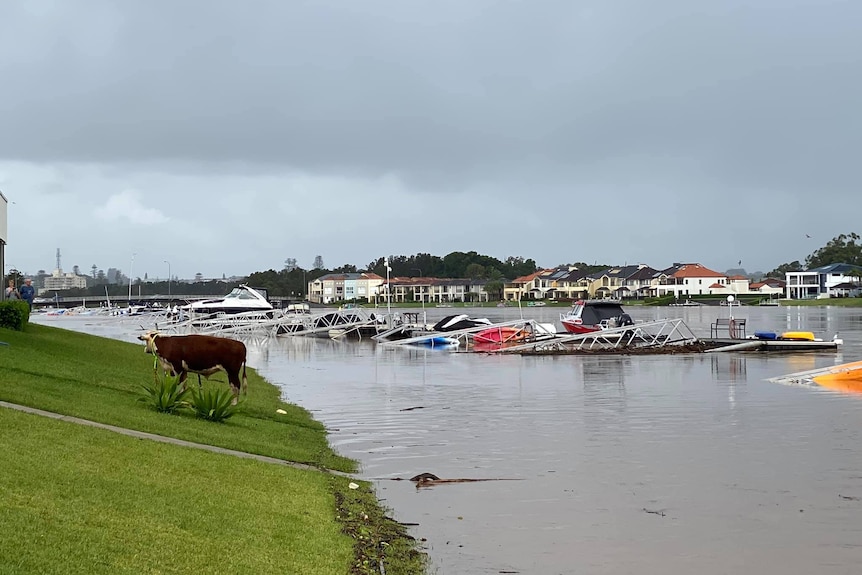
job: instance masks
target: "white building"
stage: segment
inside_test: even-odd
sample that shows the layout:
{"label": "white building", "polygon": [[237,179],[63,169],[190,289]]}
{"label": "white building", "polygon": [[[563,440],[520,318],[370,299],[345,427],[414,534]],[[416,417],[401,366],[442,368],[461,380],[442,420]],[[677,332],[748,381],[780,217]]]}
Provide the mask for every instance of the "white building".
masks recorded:
{"label": "white building", "polygon": [[52,275],[44,278],[44,286],[39,289],[39,296],[53,292],[77,288],[87,288],[87,278],[73,273],[64,273],[59,269],[52,271]]}
{"label": "white building", "polygon": [[836,288],[839,284],[859,284],[862,271],[859,267],[844,263],[836,263],[804,271],[786,272],[786,298],[791,299],[803,299],[828,298],[838,295]]}

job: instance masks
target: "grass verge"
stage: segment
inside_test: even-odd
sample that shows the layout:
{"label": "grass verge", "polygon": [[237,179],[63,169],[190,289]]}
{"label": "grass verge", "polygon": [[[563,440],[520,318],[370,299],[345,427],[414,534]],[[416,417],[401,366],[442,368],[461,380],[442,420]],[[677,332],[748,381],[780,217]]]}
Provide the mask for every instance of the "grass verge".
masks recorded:
{"label": "grass verge", "polygon": [[[71,423],[0,409],[0,450],[7,455],[0,469],[0,572],[9,573],[339,573],[356,574],[379,573],[381,558],[389,574],[422,573],[426,561],[402,526],[386,518],[369,485],[358,481],[359,489],[349,489],[349,478],[132,438]],[[0,399],[132,429],[344,471],[355,471],[356,463],[331,451],[323,426],[302,409],[282,402],[276,388],[249,370],[249,394],[240,411],[225,423],[206,422],[189,414],[163,415],[138,402],[140,383],[152,376],[152,359],[136,345],[30,324],[23,333],[0,329],[0,340],[11,345],[0,347]]]}

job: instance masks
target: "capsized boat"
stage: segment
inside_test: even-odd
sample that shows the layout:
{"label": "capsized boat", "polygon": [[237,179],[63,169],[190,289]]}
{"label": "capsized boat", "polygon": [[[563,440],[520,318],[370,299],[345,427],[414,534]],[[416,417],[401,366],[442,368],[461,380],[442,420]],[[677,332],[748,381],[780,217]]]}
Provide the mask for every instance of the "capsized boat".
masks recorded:
{"label": "capsized boat", "polygon": [[492,322],[486,318],[470,318],[467,314],[448,315],[437,322],[430,330],[437,332],[447,332],[473,328],[483,325],[492,325]]}
{"label": "capsized boat", "polygon": [[813,376],[812,380],[819,385],[823,387],[840,391],[862,392],[862,361],[858,361],[839,365],[829,368],[823,373]]}
{"label": "capsized boat", "polygon": [[577,334],[589,333],[605,329],[633,325],[633,320],[623,309],[619,300],[602,299],[598,300],[577,300],[570,311],[560,315],[560,321],[565,330],[570,333]]}
{"label": "capsized boat", "polygon": [[247,312],[263,312],[274,311],[272,304],[268,301],[266,289],[260,288],[254,288],[241,284],[224,297],[193,302],[181,308],[185,312],[197,315],[206,314],[233,314]]}

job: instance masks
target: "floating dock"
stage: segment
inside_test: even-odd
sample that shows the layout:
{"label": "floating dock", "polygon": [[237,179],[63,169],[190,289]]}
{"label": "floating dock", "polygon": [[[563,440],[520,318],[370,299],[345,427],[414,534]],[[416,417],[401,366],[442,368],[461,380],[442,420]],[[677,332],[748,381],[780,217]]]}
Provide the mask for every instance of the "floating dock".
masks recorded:
{"label": "floating dock", "polygon": [[704,344],[706,353],[719,352],[749,351],[764,352],[797,352],[830,350],[834,351],[838,349],[842,342],[838,339],[824,341],[774,340],[750,339],[718,338],[705,338],[701,340]]}

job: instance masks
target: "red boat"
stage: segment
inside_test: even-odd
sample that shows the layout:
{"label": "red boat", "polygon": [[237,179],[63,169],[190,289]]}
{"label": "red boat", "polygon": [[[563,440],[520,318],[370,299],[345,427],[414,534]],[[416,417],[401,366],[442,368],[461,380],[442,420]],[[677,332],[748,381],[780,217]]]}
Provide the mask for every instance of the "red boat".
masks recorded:
{"label": "red boat", "polygon": [[566,313],[560,315],[560,321],[565,330],[570,333],[577,334],[589,333],[614,327],[620,327],[634,324],[633,320],[623,309],[619,300],[579,300],[574,303],[573,308]]}
{"label": "red boat", "polygon": [[501,326],[491,328],[475,333],[473,337],[475,342],[480,343],[506,343],[514,341],[519,341],[525,339],[529,333],[527,329],[509,326]]}

